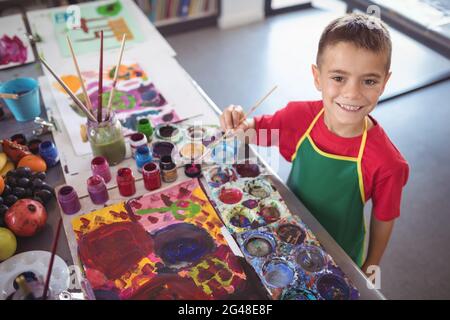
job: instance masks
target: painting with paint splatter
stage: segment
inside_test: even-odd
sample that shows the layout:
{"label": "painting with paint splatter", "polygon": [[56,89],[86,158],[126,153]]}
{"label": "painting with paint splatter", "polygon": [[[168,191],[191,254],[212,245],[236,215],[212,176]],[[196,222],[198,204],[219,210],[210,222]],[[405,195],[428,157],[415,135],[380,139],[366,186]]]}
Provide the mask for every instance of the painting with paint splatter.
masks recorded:
{"label": "painting with paint splatter", "polygon": [[18,66],[29,63],[34,62],[35,60],[34,54],[30,43],[26,36],[26,29],[21,14],[17,14],[15,15],[6,16],[0,18],[0,70],[6,68]]}
{"label": "painting with paint splatter", "polygon": [[222,231],[223,225],[197,180],[188,180],[158,192],[152,193],[75,218],[72,223],[77,239],[79,256],[84,268],[86,276],[97,299],[200,299],[204,300],[217,299],[265,299],[267,292],[257,279],[247,274],[241,260],[236,257],[227,242]]}
{"label": "painting with paint splatter", "polygon": [[220,165],[208,169],[205,173],[212,201],[225,224],[235,237],[248,262],[252,265],[262,282],[270,293],[273,299],[302,300],[343,300],[356,299],[360,296],[358,291],[322,246],[310,229],[304,224],[298,216],[292,214],[287,207],[280,194],[267,177],[262,174],[263,169],[256,163],[244,163],[231,166]]}
{"label": "painting with paint splatter", "polygon": [[100,30],[104,30],[104,49],[119,48],[124,33],[127,37],[127,46],[145,41],[136,19],[120,1],[115,0],[101,3],[87,3],[66,9],[66,8],[56,11],[52,15],[52,20],[58,45],[62,56],[66,57],[70,57],[70,53],[65,36],[69,35],[73,43],[75,52],[79,55],[94,52],[98,52],[99,48]]}

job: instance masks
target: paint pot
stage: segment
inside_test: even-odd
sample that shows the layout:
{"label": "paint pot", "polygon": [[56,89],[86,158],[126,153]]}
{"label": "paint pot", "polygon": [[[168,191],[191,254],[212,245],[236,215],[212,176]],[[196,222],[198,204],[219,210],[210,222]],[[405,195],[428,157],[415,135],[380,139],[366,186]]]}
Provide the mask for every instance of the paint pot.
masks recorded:
{"label": "paint pot", "polygon": [[39,154],[45,161],[48,167],[52,167],[56,165],[59,161],[59,155],[55,145],[52,141],[43,141],[39,146]]}
{"label": "paint pot", "polygon": [[283,288],[289,285],[294,281],[295,275],[294,269],[288,262],[281,259],[276,258],[271,260],[270,260],[265,263],[262,268],[262,274],[265,282],[269,287],[276,288]]}
{"label": "paint pot", "polygon": [[119,191],[119,192],[123,197],[127,197],[131,196],[136,193],[135,180],[132,171],[130,168],[120,168],[117,172],[117,178],[116,178]]}
{"label": "paint pot", "polygon": [[145,145],[148,143],[147,138],[143,133],[135,133],[130,136],[130,146],[133,159],[134,157],[135,159],[135,154],[138,147]]}
{"label": "paint pot", "polygon": [[243,164],[238,164],[234,165],[234,167],[241,178],[254,178],[259,176],[260,174],[260,169],[259,165],[255,164],[245,163]]}
{"label": "paint pot", "polygon": [[0,84],[0,93],[5,93],[18,94],[18,99],[11,99],[7,98],[3,99],[16,120],[20,122],[30,121],[39,116],[41,112],[40,98],[38,81],[32,78],[16,78],[16,79]]}
{"label": "paint pot", "polygon": [[321,271],[325,268],[326,264],[325,254],[319,247],[315,246],[300,246],[295,254],[295,260],[300,267],[304,270],[311,273],[316,273]]}
{"label": "paint pot", "polygon": [[201,169],[201,165],[199,164],[189,164],[185,165],[185,171],[184,171],[186,176],[192,178],[196,178],[200,176],[202,172]]}
{"label": "paint pot", "polygon": [[145,135],[147,139],[147,141],[151,141],[152,140],[153,130],[152,126],[148,118],[138,119],[137,131]]}
{"label": "paint pot", "polygon": [[155,190],[161,187],[161,179],[160,170],[157,164],[153,162],[149,162],[143,166],[143,170],[142,170],[145,188],[150,191]]}
{"label": "paint pot", "polygon": [[106,158],[101,156],[99,156],[94,158],[91,162],[91,168],[93,175],[98,175],[102,177],[105,183],[107,183],[112,179],[110,169],[108,162]]}
{"label": "paint pot", "polygon": [[89,195],[91,199],[94,204],[98,205],[106,203],[109,199],[108,191],[106,187],[106,185],[102,177],[98,175],[95,175],[88,178],[87,183],[87,188]]}
{"label": "paint pot", "polygon": [[156,126],[155,132],[156,130],[156,135],[159,139],[169,141],[176,143],[176,142],[180,141],[181,137],[181,132],[179,128],[175,125],[167,123]]}
{"label": "paint pot", "polygon": [[242,199],[243,195],[243,193],[240,189],[232,187],[231,188],[227,187],[222,187],[220,190],[219,195],[218,197],[221,202],[231,205],[239,203]]}
{"label": "paint pot", "polygon": [[169,183],[174,182],[178,178],[177,173],[177,169],[175,164],[173,161],[171,156],[167,155],[166,155],[161,158],[160,163],[160,164],[162,179],[164,182]]}
{"label": "paint pot", "polygon": [[65,214],[69,214],[69,215],[77,213],[81,208],[81,205],[79,201],[78,196],[76,192],[73,187],[67,185],[58,190],[57,198],[61,208]]}
{"label": "paint pot", "polygon": [[152,155],[154,159],[160,159],[164,156],[171,156],[175,148],[175,146],[173,143],[164,141],[165,142],[155,142],[152,146]]}
{"label": "paint pot", "polygon": [[30,151],[31,152],[36,155],[39,153],[39,147],[42,141],[39,139],[34,139],[28,142],[28,147]]}
{"label": "paint pot", "polygon": [[18,134],[16,134],[10,137],[10,140],[22,145],[27,145],[27,141],[25,135],[20,133]]}
{"label": "paint pot", "polygon": [[277,228],[276,233],[281,240],[286,243],[288,243],[294,245],[302,244],[305,239],[306,236],[304,231],[298,226],[294,224],[282,224]]}
{"label": "paint pot", "polygon": [[350,297],[350,289],[346,281],[341,277],[334,274],[328,273],[329,274],[324,274],[320,276],[317,280],[316,284],[317,290],[321,297],[326,300],[348,300]]}
{"label": "paint pot", "polygon": [[204,154],[205,150],[205,146],[200,143],[190,143],[183,145],[180,149],[180,154],[183,158],[188,159],[194,159],[198,158]]}
{"label": "paint pot", "polygon": [[260,179],[254,179],[256,180],[251,180],[246,182],[245,184],[244,191],[249,194],[257,198],[262,199],[267,198],[273,192],[272,188],[268,182],[264,180]]}
{"label": "paint pot", "polygon": [[253,257],[257,257],[259,258],[264,257],[270,254],[274,251],[275,247],[275,242],[270,235],[260,232],[256,232],[245,241],[243,245],[247,254]]}
{"label": "paint pot", "polygon": [[137,168],[139,172],[142,172],[142,167],[147,163],[152,161],[152,156],[150,155],[150,151],[147,145],[143,145],[139,147],[136,152],[136,162]]}

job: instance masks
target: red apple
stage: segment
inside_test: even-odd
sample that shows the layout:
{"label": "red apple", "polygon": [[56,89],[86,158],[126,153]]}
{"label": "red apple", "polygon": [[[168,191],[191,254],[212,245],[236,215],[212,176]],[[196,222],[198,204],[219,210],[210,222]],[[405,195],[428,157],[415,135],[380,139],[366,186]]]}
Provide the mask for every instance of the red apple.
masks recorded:
{"label": "red apple", "polygon": [[42,228],[45,224],[47,220],[47,213],[45,209],[41,203],[37,201],[29,199],[19,199],[14,205],[10,207],[5,216],[5,222],[11,231],[18,236],[28,237],[32,236]]}

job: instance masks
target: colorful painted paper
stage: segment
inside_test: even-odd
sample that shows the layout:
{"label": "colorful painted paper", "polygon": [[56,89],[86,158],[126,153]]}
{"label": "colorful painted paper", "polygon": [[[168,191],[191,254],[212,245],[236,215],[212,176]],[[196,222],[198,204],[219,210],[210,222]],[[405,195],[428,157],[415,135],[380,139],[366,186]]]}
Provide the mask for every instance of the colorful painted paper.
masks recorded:
{"label": "colorful painted paper", "polygon": [[[124,63],[119,67],[118,79],[112,103],[112,107],[123,126],[124,135],[136,131],[136,125],[140,118],[148,118],[154,126],[166,122],[179,121],[180,117],[151,80],[145,70],[138,63]],[[69,134],[75,152],[80,155],[91,153],[89,144],[81,142],[80,126],[86,124],[86,116],[71,99],[57,82],[53,81],[52,83],[59,110],[64,115],[63,120]],[[95,111],[98,105],[98,81],[99,77],[98,70],[93,68],[89,70],[85,69],[81,72],[89,98]],[[75,72],[72,68],[72,73],[64,73],[59,76],[84,104],[86,102],[82,91],[81,84]],[[115,71],[115,65],[108,65],[104,67],[103,82],[103,106],[107,106],[109,99]]]}
{"label": "colorful painted paper", "polygon": [[99,48],[100,30],[104,30],[104,49],[119,48],[124,33],[127,38],[127,45],[144,41],[144,38],[133,16],[128,11],[121,1],[109,1],[101,4],[95,3],[91,3],[69,7],[67,9],[59,11],[53,13],[52,18],[53,23],[57,40],[62,56],[66,57],[70,57],[70,52],[67,46],[66,35],[68,34],[72,40],[75,51],[78,55],[93,52],[98,52]]}
{"label": "colorful painted paper", "polygon": [[274,299],[305,300],[339,300],[356,299],[360,296],[358,291],[322,246],[310,229],[299,218],[290,212],[279,193],[264,173],[260,166],[253,162],[248,162],[231,166],[222,165],[211,168],[205,172],[205,177],[208,183],[212,200],[227,228],[234,234],[245,257],[252,266]]}
{"label": "colorful painted paper", "polygon": [[250,281],[239,260],[234,254],[225,239],[222,231],[223,225],[197,180],[188,180],[156,193],[149,194],[84,215],[73,220],[73,228],[77,238],[79,256],[84,268],[86,276],[97,299],[246,299],[258,299],[265,298],[265,290],[254,281]]}
{"label": "colorful painted paper", "polygon": [[0,70],[11,67],[18,66],[29,63],[34,62],[35,60],[34,54],[30,43],[26,35],[27,33],[26,28],[21,15],[19,13],[15,15],[6,16],[0,18]]}

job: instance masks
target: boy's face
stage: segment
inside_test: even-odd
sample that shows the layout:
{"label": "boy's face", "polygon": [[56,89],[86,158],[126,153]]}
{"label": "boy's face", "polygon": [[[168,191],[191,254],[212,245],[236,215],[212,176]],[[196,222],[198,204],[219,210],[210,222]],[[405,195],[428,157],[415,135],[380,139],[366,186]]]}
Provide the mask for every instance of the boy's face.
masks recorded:
{"label": "boy's face", "polygon": [[314,65],[312,67],[316,87],[322,94],[326,116],[332,122],[334,126],[356,126],[362,124],[366,115],[368,115],[375,107],[380,96],[383,92],[391,73],[386,70],[387,58],[385,54],[378,54],[363,48],[359,48],[351,43],[345,42],[341,42],[334,45],[326,47],[320,59],[320,68]]}

